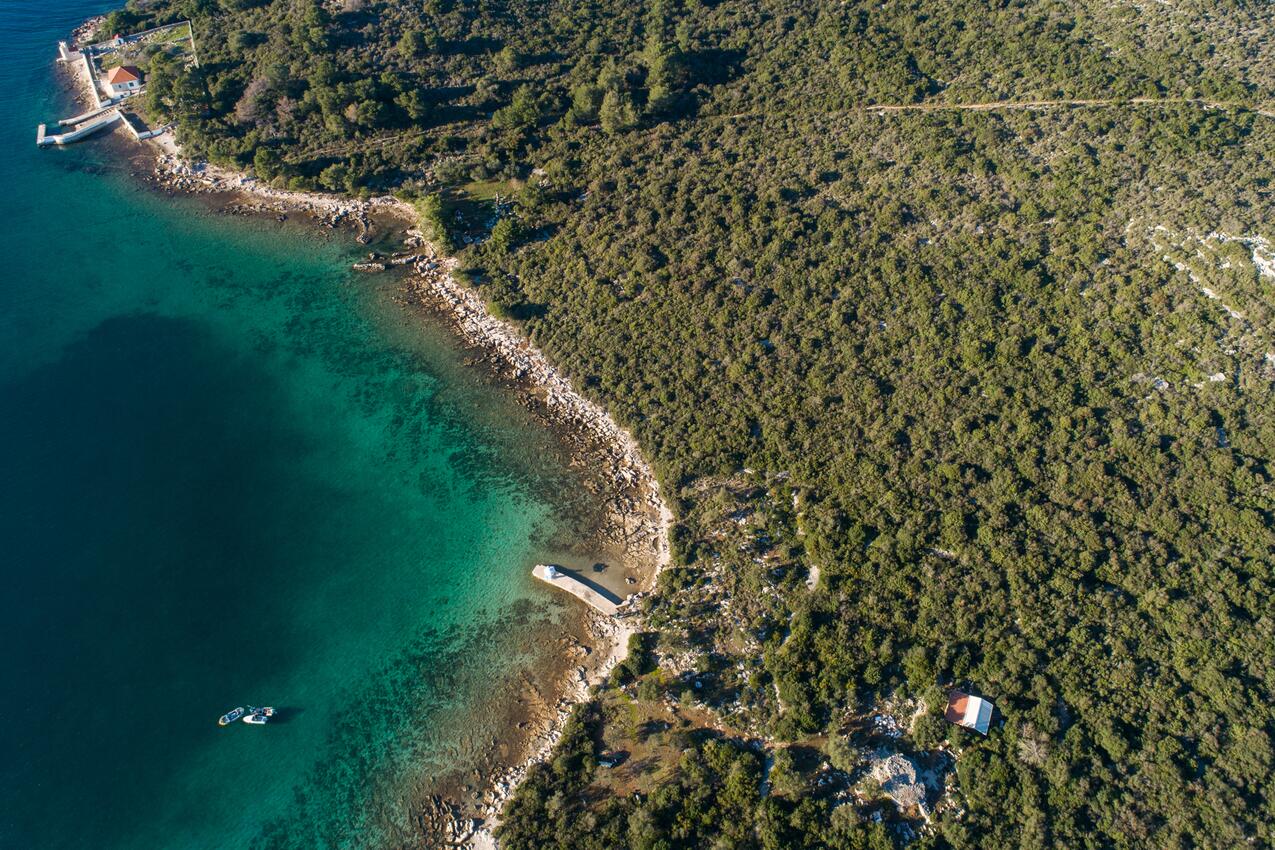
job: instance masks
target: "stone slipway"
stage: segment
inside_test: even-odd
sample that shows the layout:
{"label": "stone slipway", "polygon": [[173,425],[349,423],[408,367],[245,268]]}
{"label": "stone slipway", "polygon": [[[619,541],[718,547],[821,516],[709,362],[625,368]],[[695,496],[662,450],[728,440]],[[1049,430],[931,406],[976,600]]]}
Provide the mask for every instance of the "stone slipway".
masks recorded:
{"label": "stone slipway", "polygon": [[533,576],[553,586],[570,593],[588,604],[601,613],[607,616],[615,616],[619,610],[618,605],[596,590],[590,587],[577,577],[558,568],[554,577],[549,577],[547,565],[539,564],[533,568]]}

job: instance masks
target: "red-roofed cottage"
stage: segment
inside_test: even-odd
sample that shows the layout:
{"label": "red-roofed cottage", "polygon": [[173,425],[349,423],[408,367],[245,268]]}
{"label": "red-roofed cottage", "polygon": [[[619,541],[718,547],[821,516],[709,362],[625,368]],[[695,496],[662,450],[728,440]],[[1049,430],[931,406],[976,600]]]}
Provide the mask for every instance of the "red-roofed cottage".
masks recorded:
{"label": "red-roofed cottage", "polygon": [[949,702],[944,716],[948,721],[960,726],[977,731],[982,734],[987,735],[993,707],[992,703],[980,697],[970,695],[958,690],[953,690],[949,695]]}
{"label": "red-roofed cottage", "polygon": [[139,68],[131,66],[119,66],[110,70],[105,76],[107,92],[111,97],[117,97],[133,93],[140,89],[143,75]]}

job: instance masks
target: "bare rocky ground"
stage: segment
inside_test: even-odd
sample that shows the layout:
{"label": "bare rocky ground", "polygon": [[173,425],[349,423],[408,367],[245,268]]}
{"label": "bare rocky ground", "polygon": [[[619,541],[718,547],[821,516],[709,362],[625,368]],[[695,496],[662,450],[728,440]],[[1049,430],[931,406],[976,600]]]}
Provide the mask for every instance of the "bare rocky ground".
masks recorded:
{"label": "bare rocky ground", "polygon": [[375,219],[391,218],[404,226],[415,220],[415,212],[409,204],[391,196],[374,197],[366,201],[331,195],[277,189],[254,178],[205,163],[186,160],[172,147],[171,139],[162,136],[155,140],[163,152],[154,159],[151,180],[166,189],[178,193],[223,196],[228,199],[220,208],[230,214],[271,216],[281,220],[292,214],[307,214],[323,227],[351,227],[360,243],[366,244],[373,239]]}

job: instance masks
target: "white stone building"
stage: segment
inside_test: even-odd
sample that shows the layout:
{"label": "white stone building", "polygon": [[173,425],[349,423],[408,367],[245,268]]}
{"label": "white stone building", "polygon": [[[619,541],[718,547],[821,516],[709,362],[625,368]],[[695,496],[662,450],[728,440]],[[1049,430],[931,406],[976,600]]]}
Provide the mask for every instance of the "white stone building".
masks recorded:
{"label": "white stone building", "polygon": [[110,70],[105,76],[105,84],[106,94],[113,98],[133,94],[140,90],[142,84],[143,74],[141,70],[132,66],[119,66]]}

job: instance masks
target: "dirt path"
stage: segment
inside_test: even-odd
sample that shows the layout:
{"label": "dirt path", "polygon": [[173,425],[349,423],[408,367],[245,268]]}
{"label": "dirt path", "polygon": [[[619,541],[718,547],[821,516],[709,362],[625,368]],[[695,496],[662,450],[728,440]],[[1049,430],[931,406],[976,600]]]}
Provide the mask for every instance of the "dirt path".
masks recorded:
{"label": "dirt path", "polygon": [[[871,104],[823,113],[828,116],[875,113],[932,112],[945,111],[988,111],[1063,108],[1123,107],[1182,105],[1191,105],[1206,109],[1232,109],[1252,112],[1267,117],[1275,117],[1275,105],[1264,104],[1256,105],[1234,101],[1215,101],[1197,98],[1159,98],[1135,97],[1127,98],[1061,99],[1017,101],[992,101],[976,103],[953,103],[927,102],[908,104]],[[716,118],[730,120],[772,115],[764,110],[713,116],[704,116],[704,120]]]}
{"label": "dirt path", "polygon": [[[1192,105],[1207,109],[1232,109],[1252,112],[1265,117],[1275,117],[1275,104],[1256,105],[1234,101],[1214,101],[1196,98],[1157,98],[1136,97],[1128,98],[1062,99],[1018,101],[992,101],[976,103],[950,103],[928,102],[908,104],[872,104],[821,113],[826,117],[874,113],[879,114],[913,112],[1023,110],[1057,108],[1085,108],[1183,105]],[[431,128],[393,133],[356,142],[340,142],[313,151],[297,152],[286,157],[287,161],[295,163],[323,156],[338,156],[360,148],[379,147],[420,137],[440,134],[466,122],[451,122]],[[778,113],[750,111],[737,113],[697,116],[685,120],[691,121],[732,120],[760,117],[779,117]]]}
{"label": "dirt path", "polygon": [[857,111],[868,112],[876,111],[889,112],[957,110],[980,111],[1072,107],[1153,106],[1172,105],[1192,105],[1207,109],[1234,109],[1253,112],[1268,117],[1275,117],[1275,110],[1234,101],[1213,101],[1195,98],[1158,98],[1136,97],[1128,98],[1021,101],[995,101],[982,103],[960,104],[927,103],[899,105],[871,105],[862,107]]}

